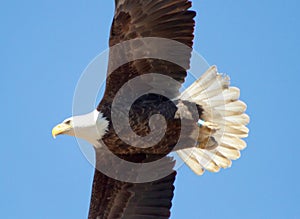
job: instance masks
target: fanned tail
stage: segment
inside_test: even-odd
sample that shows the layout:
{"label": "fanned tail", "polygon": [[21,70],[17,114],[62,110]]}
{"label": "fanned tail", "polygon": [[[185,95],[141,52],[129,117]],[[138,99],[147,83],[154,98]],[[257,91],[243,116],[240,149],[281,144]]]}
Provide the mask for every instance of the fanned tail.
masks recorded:
{"label": "fanned tail", "polygon": [[246,104],[239,100],[240,94],[239,88],[235,87],[229,87],[230,79],[228,76],[218,73],[216,66],[212,66],[196,81],[181,94],[180,99],[194,102],[202,107],[204,110],[203,114],[198,122],[200,127],[199,130],[198,146],[193,148],[184,149],[176,152],[196,174],[201,175],[207,170],[213,172],[218,172],[222,168],[226,168],[231,166],[232,160],[237,160],[240,156],[240,150],[242,150],[246,147],[246,143],[241,139],[248,136],[248,129],[246,126],[249,122],[249,116],[245,114]]}

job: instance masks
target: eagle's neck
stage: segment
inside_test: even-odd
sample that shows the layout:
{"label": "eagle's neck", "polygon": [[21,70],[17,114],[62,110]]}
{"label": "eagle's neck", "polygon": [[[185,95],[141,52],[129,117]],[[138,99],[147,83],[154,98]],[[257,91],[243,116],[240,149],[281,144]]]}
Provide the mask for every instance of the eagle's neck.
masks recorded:
{"label": "eagle's neck", "polygon": [[108,121],[103,115],[102,113],[96,110],[95,110],[91,112],[90,113],[78,116],[73,117],[73,121],[75,134],[76,137],[81,138],[87,141],[93,145],[97,147],[99,143],[99,141],[104,135],[108,129],[109,122]]}

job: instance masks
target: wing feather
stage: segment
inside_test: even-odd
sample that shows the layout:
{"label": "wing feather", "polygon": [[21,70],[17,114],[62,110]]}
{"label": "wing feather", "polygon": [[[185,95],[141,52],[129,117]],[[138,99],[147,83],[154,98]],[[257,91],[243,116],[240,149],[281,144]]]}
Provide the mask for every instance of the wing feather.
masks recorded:
{"label": "wing feather", "polygon": [[[103,102],[111,102],[118,91],[125,83],[137,76],[150,73],[158,73],[172,78],[182,84],[187,74],[186,71],[189,67],[194,35],[193,36],[195,22],[194,21],[195,12],[190,10],[191,2],[187,0],[116,0],[116,7],[109,41],[110,51],[108,71],[106,86]],[[178,96],[179,92],[180,86],[171,85],[166,82],[164,86],[168,91],[168,95]],[[142,40],[149,37],[154,38],[162,38],[174,41],[174,45],[167,45],[167,41],[159,43],[149,43]],[[166,57],[171,59],[172,61],[156,57],[158,54],[159,57]],[[149,53],[154,54],[155,57],[150,57]],[[119,46],[125,44],[119,44],[126,42],[126,46]]]}
{"label": "wing feather", "polygon": [[[94,219],[98,218],[105,219],[119,219],[124,218],[128,219],[135,218],[159,218],[166,219],[170,217],[170,209],[172,205],[171,201],[173,197],[174,186],[173,184],[175,180],[176,173],[175,171],[163,178],[152,182],[142,183],[132,183],[119,181],[111,178],[105,175],[96,169],[95,171],[92,192],[89,214],[89,219]],[[101,159],[105,159],[105,157],[100,155]],[[101,160],[101,165],[103,164],[103,160]]]}

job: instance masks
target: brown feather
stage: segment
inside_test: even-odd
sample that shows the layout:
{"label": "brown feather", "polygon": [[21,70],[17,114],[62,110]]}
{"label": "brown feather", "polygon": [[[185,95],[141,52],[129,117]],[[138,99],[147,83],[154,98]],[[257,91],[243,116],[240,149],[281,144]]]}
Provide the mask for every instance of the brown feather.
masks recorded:
{"label": "brown feather", "polygon": [[[173,184],[175,180],[176,172],[170,171],[169,175],[161,179],[152,182],[142,183],[136,183],[122,182],[109,177],[100,172],[96,168],[94,177],[90,208],[89,213],[89,219],[101,218],[102,219],[119,219],[124,218],[128,219],[133,218],[160,218],[167,219],[170,215],[170,209],[172,205],[171,201],[173,197],[174,188]],[[111,165],[110,160],[107,160],[107,156],[104,152],[96,152],[97,156],[101,160],[96,163],[101,166],[106,165]],[[166,168],[173,168],[174,162],[169,158],[170,165]]]}

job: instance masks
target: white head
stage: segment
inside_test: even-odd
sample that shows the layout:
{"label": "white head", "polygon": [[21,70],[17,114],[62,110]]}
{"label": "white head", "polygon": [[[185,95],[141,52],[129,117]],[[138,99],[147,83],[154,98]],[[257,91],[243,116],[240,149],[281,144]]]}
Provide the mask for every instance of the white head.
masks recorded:
{"label": "white head", "polygon": [[108,129],[108,124],[109,124],[108,120],[104,117],[102,113],[96,110],[95,110],[91,112],[90,113],[78,116],[71,117],[67,119],[66,119],[61,123],[56,126],[52,129],[52,134],[54,138],[58,135],[64,134],[67,135],[73,136],[84,139],[85,140],[94,145],[98,145],[98,140],[102,138]]}

